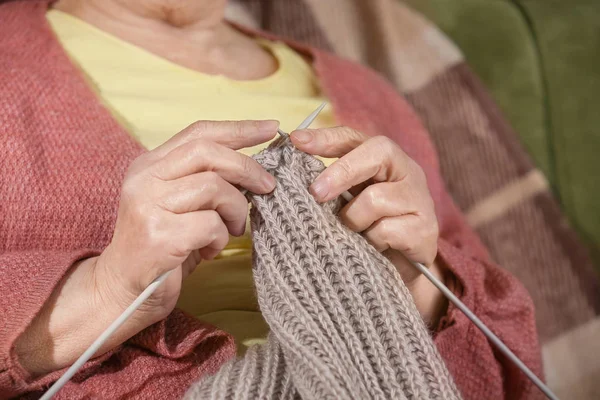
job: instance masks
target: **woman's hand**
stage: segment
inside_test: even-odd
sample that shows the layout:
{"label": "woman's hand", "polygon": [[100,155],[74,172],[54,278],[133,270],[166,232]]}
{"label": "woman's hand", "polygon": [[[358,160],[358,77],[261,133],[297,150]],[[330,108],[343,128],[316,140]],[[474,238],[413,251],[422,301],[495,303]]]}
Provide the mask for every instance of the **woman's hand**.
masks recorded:
{"label": "woman's hand", "polygon": [[168,271],[172,274],[144,305],[111,337],[98,354],[108,351],[148,326],[166,317],[173,309],[179,296],[182,279],[192,271],[201,260],[213,258],[226,246],[230,235],[244,234],[248,208],[246,199],[235,186],[242,187],[256,193],[268,193],[274,189],[275,179],[252,159],[234,150],[266,142],[274,136],[278,125],[277,121],[196,122],[156,149],[140,156],[131,165],[124,180],[113,239],[100,256],[84,260],[73,267],[28,329],[17,341],[16,350],[23,367],[37,376],[72,364],[126,307],[157,277]]}
{"label": "woman's hand", "polygon": [[278,126],[277,121],[249,122],[209,122],[201,121],[194,124],[159,147],[137,158],[131,165],[124,180],[116,225],[112,241],[99,258],[96,267],[101,283],[118,289],[105,289],[114,295],[127,296],[123,304],[127,305],[156,278],[165,272],[174,270],[168,279],[143,306],[159,320],[167,316],[173,309],[179,296],[182,279],[191,273],[201,260],[213,258],[226,246],[230,235],[239,236],[244,233],[248,214],[247,200],[234,185],[247,189],[255,193],[268,193],[275,188],[275,179],[251,158],[234,150],[265,142],[273,137]]}
{"label": "woman's hand", "polygon": [[446,303],[441,293],[420,274],[408,260],[420,262],[429,267],[438,277],[443,278],[443,273],[435,262],[437,251],[438,227],[433,201],[429,192],[424,172],[395,142],[383,136],[371,137],[346,127],[295,131],[290,138],[297,148],[310,154],[339,159],[322,172],[309,188],[318,202],[329,201],[349,189],[356,197],[340,211],[340,218],[351,230],[362,233],[369,242],[393,262],[414,297],[417,307],[426,321],[434,326],[445,309]]}

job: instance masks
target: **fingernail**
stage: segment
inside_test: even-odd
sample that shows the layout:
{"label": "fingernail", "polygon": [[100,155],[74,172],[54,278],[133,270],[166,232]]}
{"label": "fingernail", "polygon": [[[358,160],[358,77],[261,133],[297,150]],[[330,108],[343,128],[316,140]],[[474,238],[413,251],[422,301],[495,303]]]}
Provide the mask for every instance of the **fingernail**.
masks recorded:
{"label": "fingernail", "polygon": [[300,143],[305,144],[309,142],[313,139],[313,135],[312,132],[306,131],[300,130],[302,131],[297,131],[293,132],[292,136],[295,140],[296,141]]}
{"label": "fingernail", "polygon": [[236,237],[240,237],[244,235],[246,228],[246,221],[244,221],[242,225],[241,223],[240,225],[236,231]]}
{"label": "fingernail", "polygon": [[329,192],[329,186],[327,182],[323,180],[318,180],[312,184],[310,188],[311,191],[315,198],[320,199],[325,199]]}
{"label": "fingernail", "polygon": [[272,175],[268,174],[263,178],[263,182],[265,186],[269,191],[269,192],[273,190],[275,188],[276,184],[276,180]]}
{"label": "fingernail", "polygon": [[280,124],[279,121],[275,120],[265,120],[259,122],[258,127],[259,131],[264,132],[274,133],[278,128]]}

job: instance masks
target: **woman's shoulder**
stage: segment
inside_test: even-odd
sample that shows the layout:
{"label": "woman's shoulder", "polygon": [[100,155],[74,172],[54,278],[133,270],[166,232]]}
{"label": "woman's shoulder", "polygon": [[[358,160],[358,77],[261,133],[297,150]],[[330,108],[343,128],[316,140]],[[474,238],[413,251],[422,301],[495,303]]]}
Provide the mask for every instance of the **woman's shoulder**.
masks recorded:
{"label": "woman's shoulder", "polygon": [[[44,80],[52,79],[52,70],[56,62],[56,51],[52,45],[53,37],[47,26],[44,16],[44,7],[48,6],[38,1],[16,1],[12,2],[0,3],[0,57],[0,98],[18,103],[23,99],[35,95],[35,87],[44,87]],[[1,108],[6,109],[8,105],[4,103]]]}

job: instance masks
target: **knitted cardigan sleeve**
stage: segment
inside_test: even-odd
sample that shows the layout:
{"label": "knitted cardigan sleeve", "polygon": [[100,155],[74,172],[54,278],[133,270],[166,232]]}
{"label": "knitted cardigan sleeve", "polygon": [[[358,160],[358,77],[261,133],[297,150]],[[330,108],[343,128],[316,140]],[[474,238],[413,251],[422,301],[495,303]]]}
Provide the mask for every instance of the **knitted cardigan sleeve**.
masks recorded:
{"label": "knitted cardigan sleeve", "polygon": [[297,395],[304,399],[397,399],[406,398],[457,399],[459,394],[407,289],[393,265],[357,234],[346,228],[335,215],[337,202],[319,206],[306,189],[323,167],[319,161],[295,149],[285,140],[257,156],[258,161],[278,179],[278,186],[272,194],[264,196],[252,196],[253,209],[251,215],[254,252],[253,270],[260,308],[271,330],[268,343],[254,348],[243,358],[229,364],[212,377],[198,383],[188,391],[187,399],[219,399],[292,398]]}
{"label": "knitted cardigan sleeve", "polygon": [[21,393],[20,382],[24,382],[29,375],[21,366],[12,350],[15,342],[19,335],[24,332],[36,313],[41,309],[44,303],[51,295],[67,271],[77,260],[95,255],[92,251],[83,249],[70,251],[48,250],[34,250],[8,251],[0,254],[0,287],[4,293],[0,297],[0,308],[3,312],[0,328],[0,398],[7,398]]}

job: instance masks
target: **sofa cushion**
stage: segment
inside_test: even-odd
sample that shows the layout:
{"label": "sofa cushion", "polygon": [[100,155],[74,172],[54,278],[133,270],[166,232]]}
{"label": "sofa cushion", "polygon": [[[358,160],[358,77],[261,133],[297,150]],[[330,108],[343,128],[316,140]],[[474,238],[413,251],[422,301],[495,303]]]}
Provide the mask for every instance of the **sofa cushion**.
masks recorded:
{"label": "sofa cushion", "polygon": [[553,182],[564,210],[580,233],[596,252],[596,259],[600,261],[597,250],[600,246],[600,163],[600,67],[600,3],[596,0],[580,0],[568,2],[553,0],[520,0],[518,4],[526,18],[536,39],[546,91],[547,125],[553,171]]}
{"label": "sofa cushion", "polygon": [[463,53],[468,63],[483,81],[512,125],[519,134],[524,145],[542,171],[549,177],[550,167],[549,144],[545,126],[544,93],[535,42],[531,35],[526,21],[518,8],[508,1],[459,0],[452,1],[442,0],[410,0],[406,2],[427,16],[456,43]]}

